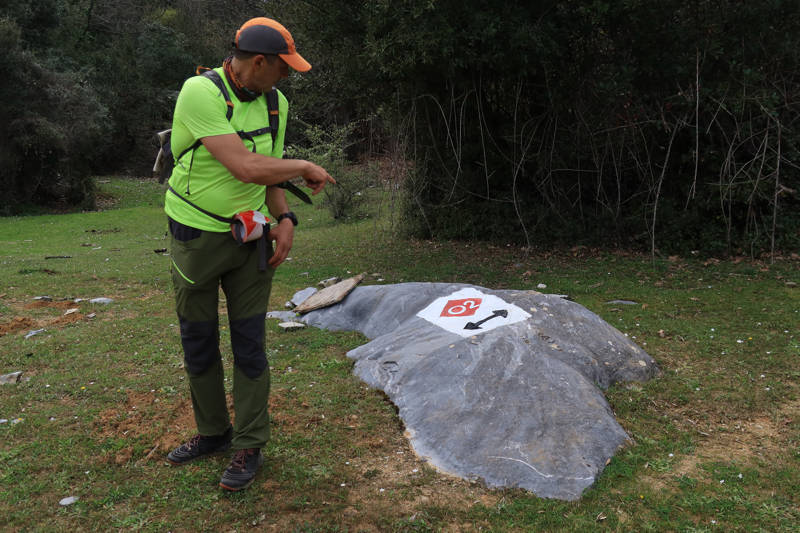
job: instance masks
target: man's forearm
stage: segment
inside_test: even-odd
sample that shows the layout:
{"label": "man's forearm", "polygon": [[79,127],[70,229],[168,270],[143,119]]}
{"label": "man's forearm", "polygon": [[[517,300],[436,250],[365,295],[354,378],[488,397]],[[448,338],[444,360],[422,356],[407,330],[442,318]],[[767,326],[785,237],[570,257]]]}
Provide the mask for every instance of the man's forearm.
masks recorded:
{"label": "man's forearm", "polygon": [[216,136],[203,137],[201,141],[208,150],[236,179],[245,183],[254,183],[264,185],[273,185],[281,183],[298,176],[302,177],[308,187],[312,189],[312,194],[318,194],[328,183],[335,184],[335,180],[329,175],[325,169],[309,161],[301,160],[275,158],[252,152],[247,149],[236,134],[224,134]]}
{"label": "man's forearm", "polygon": [[276,185],[305,174],[308,170],[310,163],[304,160],[284,159],[266,156],[251,152],[244,163],[243,175],[240,179],[245,182],[254,183],[262,185]]}
{"label": "man's forearm", "polygon": [[276,187],[267,187],[266,202],[269,212],[273,219],[277,219],[278,216],[287,212],[290,210],[286,198],[284,189]]}

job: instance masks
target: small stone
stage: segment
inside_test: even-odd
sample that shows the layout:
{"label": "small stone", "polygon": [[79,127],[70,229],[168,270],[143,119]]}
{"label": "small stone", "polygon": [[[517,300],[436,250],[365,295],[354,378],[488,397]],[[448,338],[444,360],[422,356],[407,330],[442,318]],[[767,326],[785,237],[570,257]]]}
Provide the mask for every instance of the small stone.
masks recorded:
{"label": "small stone", "polygon": [[791,287],[792,288],[797,287],[797,283],[793,281],[786,281],[785,284],[787,287]]}
{"label": "small stone", "polygon": [[52,301],[52,297],[48,296],[36,296],[38,297],[34,297],[33,300],[38,301]]}
{"label": "small stone", "polygon": [[24,338],[27,339],[34,336],[46,331],[46,329],[42,328],[43,329],[32,330],[27,333]]}
{"label": "small stone", "polygon": [[114,300],[110,298],[104,297],[100,297],[98,298],[94,298],[90,300],[89,299],[90,303],[95,304],[109,304],[113,302]]}
{"label": "small stone", "polygon": [[321,288],[326,288],[335,284],[341,281],[341,278],[337,277],[333,277],[325,280],[320,281],[317,285]]}
{"label": "small stone", "polygon": [[87,314],[87,318],[92,319],[90,318],[94,318],[96,317],[96,313],[93,312],[88,315]]}
{"label": "small stone", "polygon": [[626,300],[611,300],[606,302],[606,304],[613,305],[638,305],[638,303],[634,301]]}
{"label": "small stone", "polygon": [[292,311],[269,311],[266,316],[267,318],[276,319],[286,322],[292,321],[296,318],[297,314]]}
{"label": "small stone", "polygon": [[73,504],[79,500],[79,498],[75,496],[71,496],[69,497],[63,498],[63,499],[59,501],[59,505],[64,506],[68,506]]}
{"label": "small stone", "polygon": [[19,382],[23,373],[22,371],[18,371],[10,373],[0,376],[0,384],[13,384]]}
{"label": "small stone", "polygon": [[543,283],[539,283],[537,286],[538,289],[546,289],[547,287],[547,285]]}
{"label": "small stone", "polygon": [[306,328],[306,325],[302,323],[291,321],[293,322],[283,322],[278,324],[278,327],[282,328],[285,331],[293,331],[302,329]]}
{"label": "small stone", "polygon": [[72,314],[77,312],[80,310],[77,308],[71,308],[64,312],[64,316]]}

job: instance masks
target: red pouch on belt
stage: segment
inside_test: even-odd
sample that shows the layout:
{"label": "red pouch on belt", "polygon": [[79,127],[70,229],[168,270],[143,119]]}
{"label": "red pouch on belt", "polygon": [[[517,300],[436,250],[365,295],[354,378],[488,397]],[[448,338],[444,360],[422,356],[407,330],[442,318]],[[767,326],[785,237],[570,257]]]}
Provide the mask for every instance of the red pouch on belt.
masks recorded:
{"label": "red pouch on belt", "polygon": [[233,217],[234,221],[231,225],[231,231],[234,238],[240,244],[258,239],[262,237],[264,231],[264,227],[268,224],[269,220],[264,214],[258,211],[251,210],[238,213]]}

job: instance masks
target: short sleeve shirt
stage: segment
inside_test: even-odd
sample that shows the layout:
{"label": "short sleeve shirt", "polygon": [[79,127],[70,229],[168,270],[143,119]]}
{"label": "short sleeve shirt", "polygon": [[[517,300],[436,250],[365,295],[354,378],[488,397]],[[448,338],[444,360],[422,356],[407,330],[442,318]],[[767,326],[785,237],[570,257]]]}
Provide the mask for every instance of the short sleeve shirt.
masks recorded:
{"label": "short sleeve shirt", "polygon": [[[178,97],[173,117],[171,140],[172,154],[176,157],[198,140],[204,137],[258,130],[268,125],[268,113],[265,95],[250,102],[240,102],[229,86],[222,68],[217,70],[227,87],[233,106],[233,113],[230,121],[226,119],[227,106],[222,93],[211,80],[203,76],[196,76],[186,80]],[[229,218],[241,211],[262,209],[265,201],[265,186],[239,181],[201,145],[196,150],[187,152],[177,161],[168,183],[176,192],[198,206],[219,216]],[[168,190],[165,199],[165,211],[169,217],[183,224],[203,230],[217,232],[229,231],[229,226],[199,211]],[[282,157],[288,108],[288,102],[284,95],[278,91],[279,109],[279,128],[274,145],[270,131],[253,138],[254,142],[243,140],[247,148],[265,156]]]}

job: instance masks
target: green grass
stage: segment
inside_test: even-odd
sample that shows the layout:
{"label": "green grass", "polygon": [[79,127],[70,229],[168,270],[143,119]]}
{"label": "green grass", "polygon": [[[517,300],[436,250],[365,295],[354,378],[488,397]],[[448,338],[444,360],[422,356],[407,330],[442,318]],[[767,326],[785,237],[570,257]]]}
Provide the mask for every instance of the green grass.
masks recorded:
{"label": "green grass", "polygon": [[[437,473],[413,455],[391,402],[355,378],[345,352],[367,341],[358,333],[309,329],[285,334],[268,320],[268,353],[272,370],[273,437],[265,450],[267,461],[254,486],[242,494],[222,494],[217,487],[225,456],[175,469],[163,464],[164,452],[194,431],[169,278],[165,218],[161,209],[163,190],[156,182],[104,178],[98,183],[102,212],[0,218],[0,374],[24,370],[22,383],[0,386],[0,462],[0,529],[42,531],[80,530],[211,531],[265,530],[288,531],[799,531],[800,508],[800,402],[798,398],[800,293],[785,282],[798,280],[798,258],[786,257],[772,265],[750,260],[705,261],[691,258],[652,261],[646,256],[587,249],[524,251],[505,245],[407,240],[394,233],[386,207],[369,217],[342,223],[333,221],[325,208],[293,205],[301,221],[290,260],[277,270],[271,308],[280,309],[293,293],[328,277],[367,272],[366,283],[416,281],[468,282],[492,288],[532,289],[545,282],[547,292],[567,294],[631,337],[657,360],[664,375],[647,384],[618,384],[605,394],[634,444],[620,451],[578,503],[544,500],[520,490],[493,490]],[[222,347],[226,368],[230,371],[229,335],[222,329]],[[81,499],[64,508],[57,502],[70,495]],[[637,306],[607,304],[612,299],[634,300]],[[95,297],[114,298],[110,305],[89,303]],[[44,328],[44,332],[26,339],[27,331]]]}

